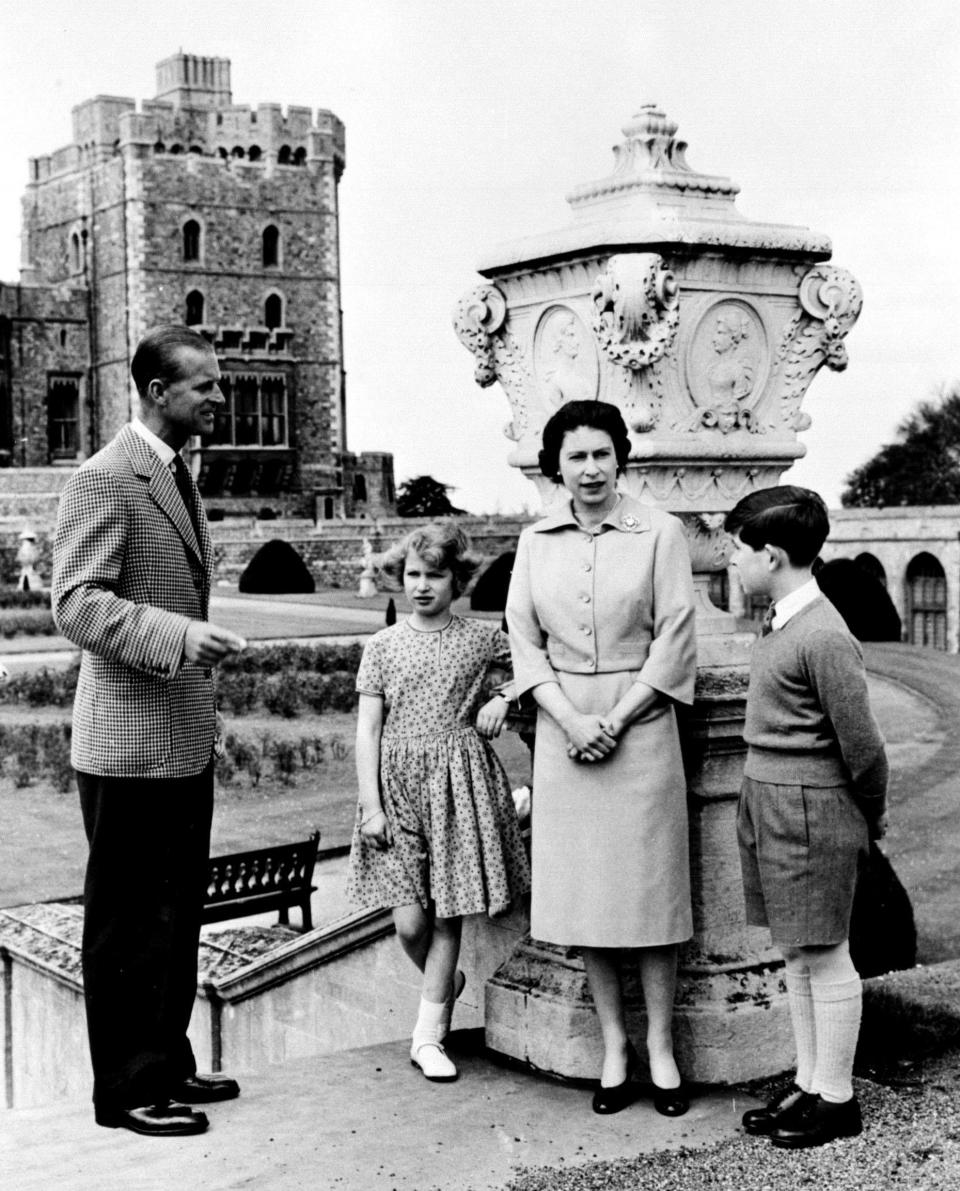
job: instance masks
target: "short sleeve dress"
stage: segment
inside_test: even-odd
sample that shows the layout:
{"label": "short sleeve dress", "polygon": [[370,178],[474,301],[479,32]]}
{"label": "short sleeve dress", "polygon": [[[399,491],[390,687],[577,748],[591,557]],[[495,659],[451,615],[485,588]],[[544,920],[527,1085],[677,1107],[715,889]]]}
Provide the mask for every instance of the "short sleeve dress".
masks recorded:
{"label": "short sleeve dress", "polygon": [[510,668],[508,638],[492,623],[454,615],[446,628],[430,631],[416,630],[407,620],[376,633],[366,645],[357,677],[358,692],[384,697],[384,714],[380,754],[381,798],[393,834],[393,846],[380,852],[361,836],[359,810],[352,843],[347,890],[352,902],[367,908],[433,903],[437,916],[450,917],[477,913],[502,914],[529,889],[529,869],[508,779],[495,752],[475,727],[476,716],[485,699],[485,680],[492,667]]}

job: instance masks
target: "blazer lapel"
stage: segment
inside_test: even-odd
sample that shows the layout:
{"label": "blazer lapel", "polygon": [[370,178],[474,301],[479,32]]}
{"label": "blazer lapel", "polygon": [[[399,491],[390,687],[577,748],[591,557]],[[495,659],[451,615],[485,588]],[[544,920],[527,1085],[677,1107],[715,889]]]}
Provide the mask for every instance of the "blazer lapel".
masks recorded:
{"label": "blazer lapel", "polygon": [[171,521],[193,554],[208,571],[212,552],[209,535],[201,518],[201,537],[206,541],[198,543],[191,519],[182,499],[173,475],[147,443],[128,426],[124,428],[125,437],[124,444],[129,453],[135,472],[148,482],[149,494],[157,506]]}

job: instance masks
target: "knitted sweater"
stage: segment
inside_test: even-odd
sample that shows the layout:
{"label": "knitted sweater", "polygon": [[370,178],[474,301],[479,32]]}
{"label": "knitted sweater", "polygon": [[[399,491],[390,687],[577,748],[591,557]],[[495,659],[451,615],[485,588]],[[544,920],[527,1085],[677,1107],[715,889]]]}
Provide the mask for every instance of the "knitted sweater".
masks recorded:
{"label": "knitted sweater", "polygon": [[744,775],[768,783],[825,786],[847,784],[868,819],[877,819],[885,810],[888,769],[883,739],[869,703],[861,647],[833,605],[822,595],[798,611],[783,628],[757,640],[752,650],[744,738],[749,748]]}

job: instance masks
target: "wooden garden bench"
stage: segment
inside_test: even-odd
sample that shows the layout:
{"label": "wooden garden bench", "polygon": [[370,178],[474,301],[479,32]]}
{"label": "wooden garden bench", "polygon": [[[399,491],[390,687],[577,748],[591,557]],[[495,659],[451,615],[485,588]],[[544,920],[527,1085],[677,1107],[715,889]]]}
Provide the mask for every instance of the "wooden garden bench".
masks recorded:
{"label": "wooden garden bench", "polygon": [[311,884],[321,832],[315,831],[308,839],[300,842],[212,857],[209,861],[208,883],[202,921],[208,923],[246,916],[275,909],[279,912],[279,923],[289,925],[289,906],[300,906],[303,932],[312,929],[310,898],[316,887]]}

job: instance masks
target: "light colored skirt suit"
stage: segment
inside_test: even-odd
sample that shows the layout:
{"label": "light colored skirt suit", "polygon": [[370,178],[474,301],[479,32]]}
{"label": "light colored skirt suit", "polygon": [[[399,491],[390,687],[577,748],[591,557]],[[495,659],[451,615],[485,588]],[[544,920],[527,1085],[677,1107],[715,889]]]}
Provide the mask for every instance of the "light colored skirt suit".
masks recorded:
{"label": "light colored skirt suit", "polygon": [[525,530],[520,539],[507,608],[516,684],[520,693],[544,682],[557,682],[578,710],[606,715],[634,681],[641,680],[661,693],[655,705],[624,731],[611,755],[600,762],[581,762],[568,757],[566,737],[554,719],[541,709],[538,716],[533,779],[531,935],[548,943],[598,947],[646,947],[681,942],[692,935],[686,791],[673,702],[692,702],[695,668],[693,586],[683,527],[676,518],[623,497],[596,531],[587,531],[575,521],[569,506]]}

